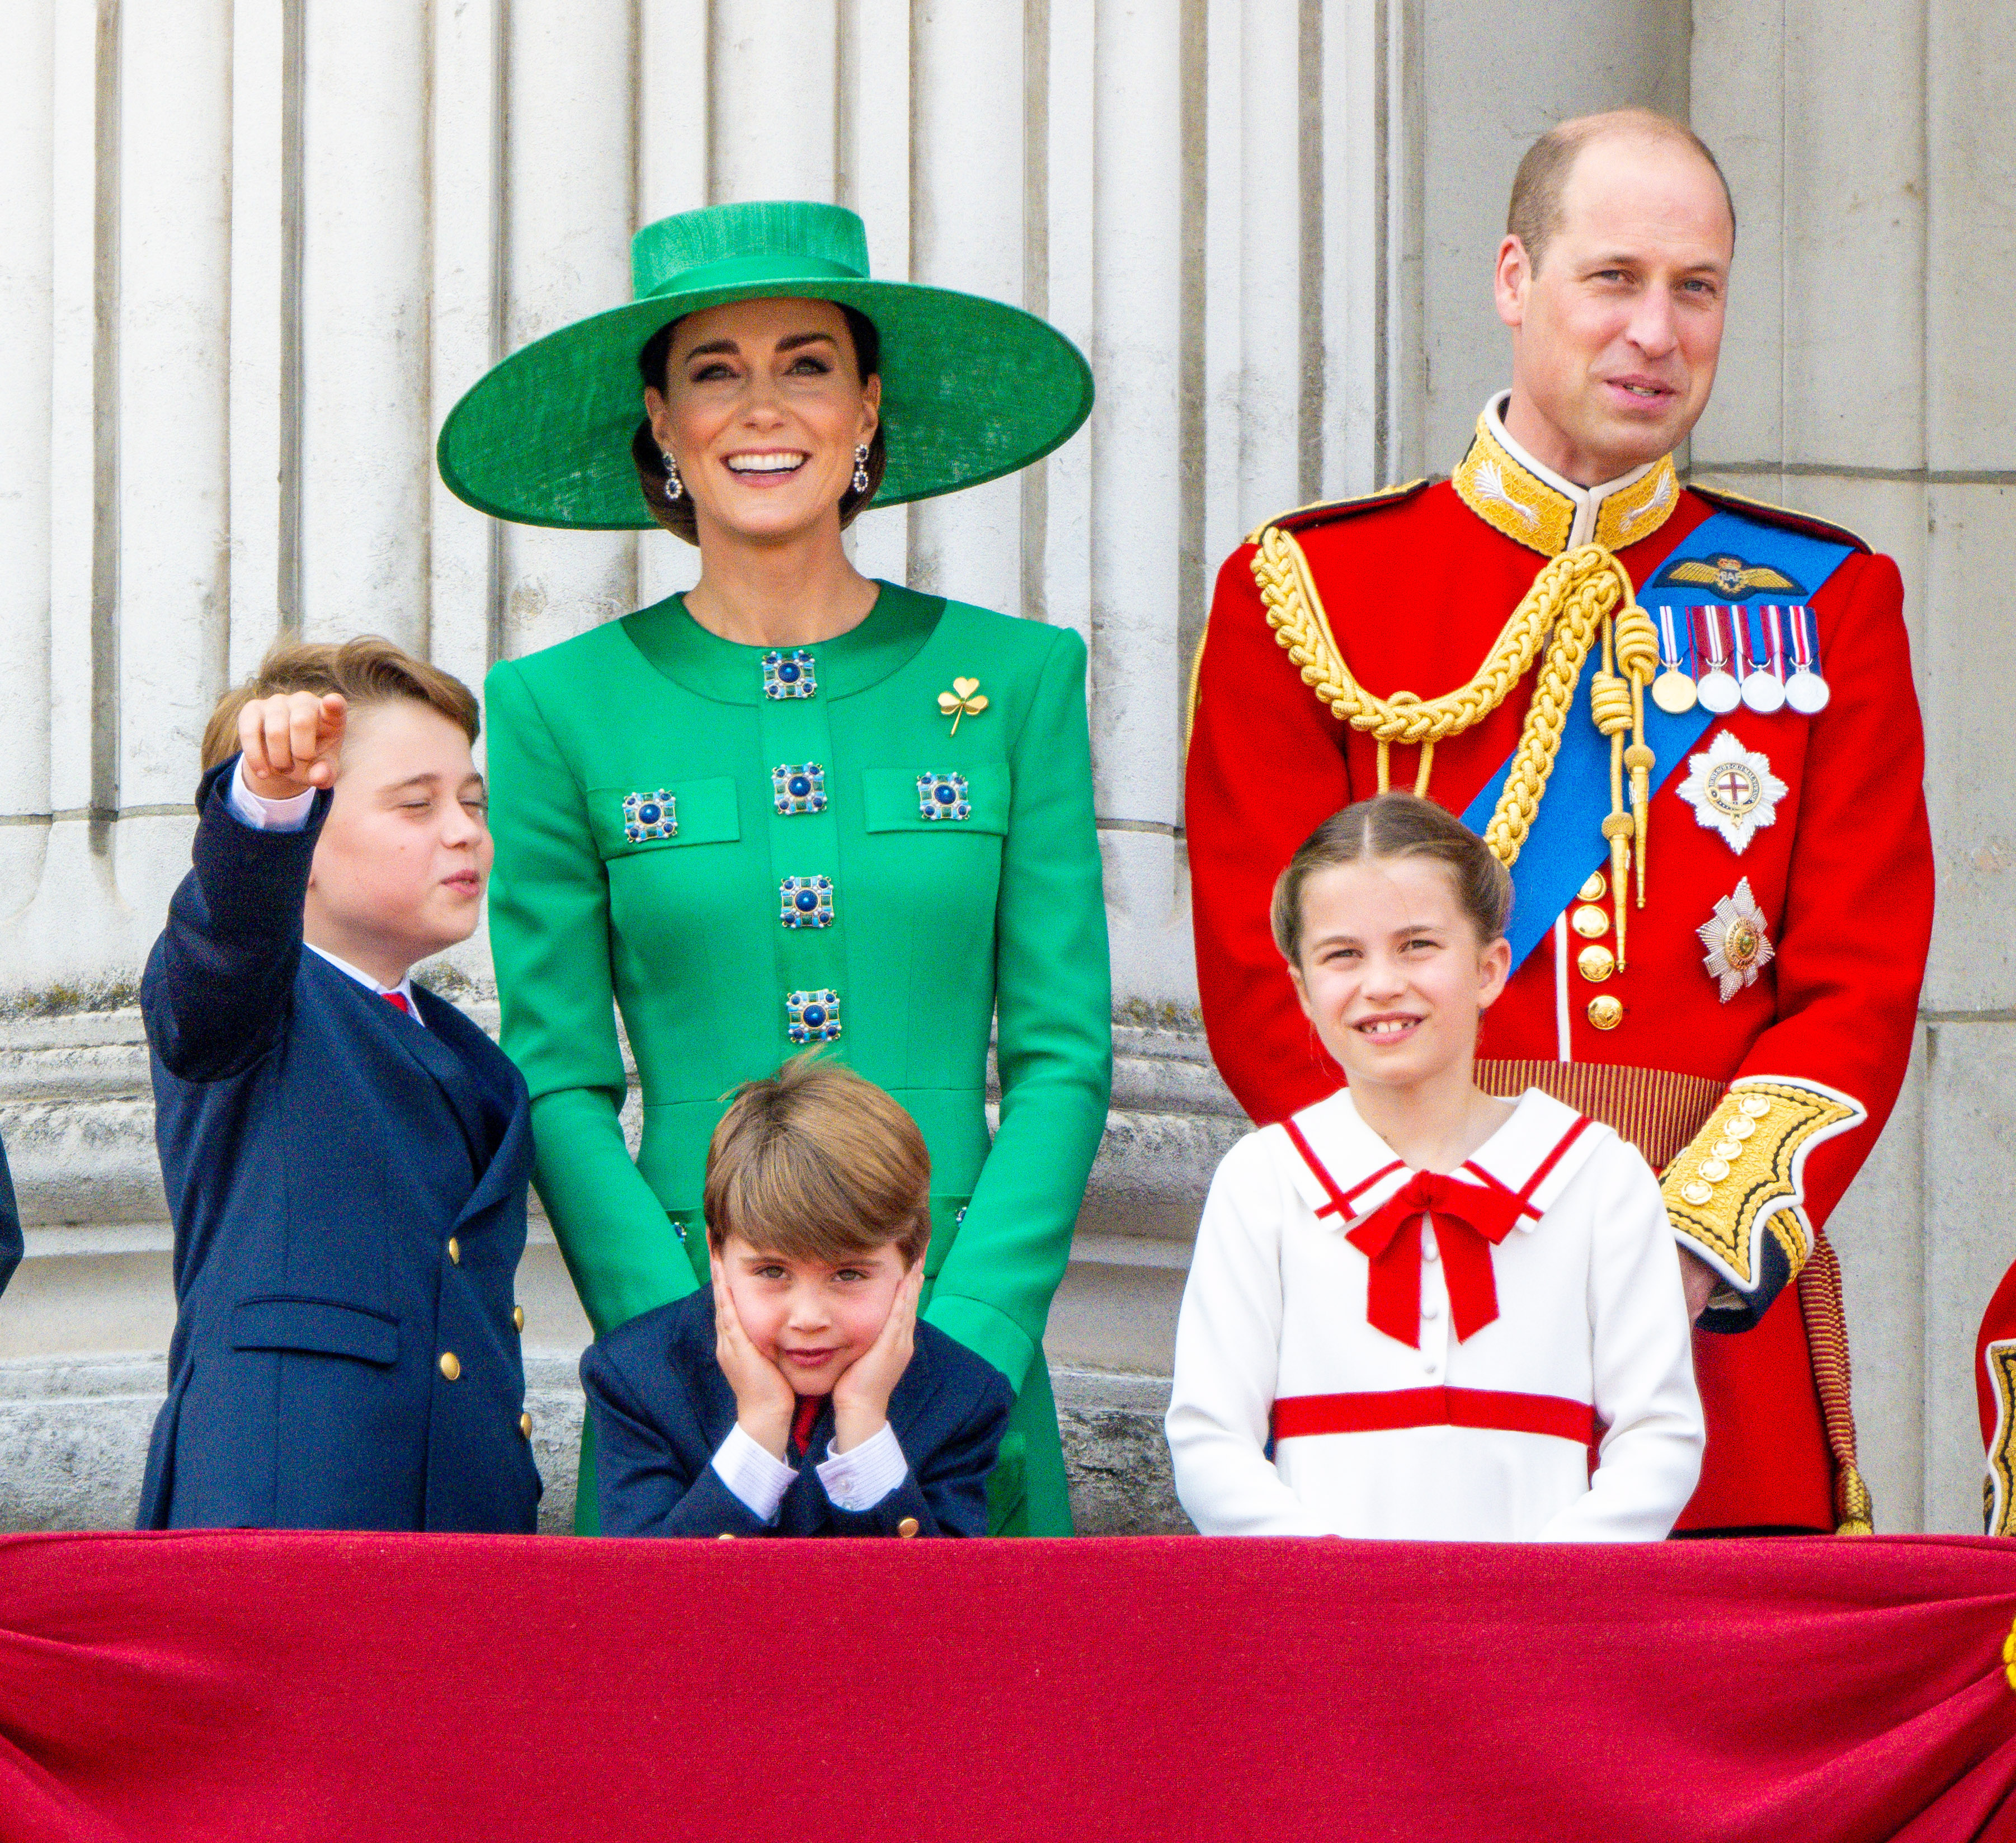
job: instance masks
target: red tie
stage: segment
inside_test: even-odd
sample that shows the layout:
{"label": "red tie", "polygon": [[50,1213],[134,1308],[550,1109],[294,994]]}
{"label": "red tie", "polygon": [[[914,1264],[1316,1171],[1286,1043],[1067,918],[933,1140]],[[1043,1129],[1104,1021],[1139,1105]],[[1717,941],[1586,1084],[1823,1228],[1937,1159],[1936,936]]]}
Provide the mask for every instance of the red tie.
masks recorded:
{"label": "red tie", "polygon": [[798,1398],[791,1436],[791,1445],[801,1455],[808,1454],[813,1428],[826,1398],[819,1396]]}
{"label": "red tie", "polygon": [[412,1007],[402,992],[396,990],[383,993],[381,996],[386,1001],[403,1014],[411,1016],[412,1013]]}
{"label": "red tie", "polygon": [[1346,1238],[1370,1257],[1367,1319],[1374,1328],[1409,1346],[1419,1345],[1423,1225],[1425,1215],[1434,1218],[1458,1341],[1461,1341],[1496,1319],[1498,1311],[1490,1248],[1504,1239],[1521,1214],[1519,1199],[1511,1192],[1462,1182],[1446,1175],[1420,1172]]}

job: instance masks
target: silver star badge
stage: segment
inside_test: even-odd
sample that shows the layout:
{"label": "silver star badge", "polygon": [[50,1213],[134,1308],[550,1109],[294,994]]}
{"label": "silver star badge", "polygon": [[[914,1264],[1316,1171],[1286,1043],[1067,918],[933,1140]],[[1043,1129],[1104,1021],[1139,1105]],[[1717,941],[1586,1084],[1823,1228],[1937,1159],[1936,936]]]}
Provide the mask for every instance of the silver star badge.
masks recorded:
{"label": "silver star badge", "polygon": [[1726,728],[1715,737],[1708,748],[1690,757],[1688,775],[1677,792],[1694,806],[1697,821],[1703,828],[1719,831],[1735,853],[1742,854],[1759,828],[1775,824],[1775,805],[1788,791],[1787,785],[1771,772],[1768,756],[1745,745]]}
{"label": "silver star badge", "polygon": [[1709,974],[1719,981],[1719,1000],[1726,1004],[1738,991],[1755,982],[1763,966],[1775,957],[1775,949],[1768,937],[1765,918],[1746,877],[1740,881],[1733,896],[1718,900],[1712,918],[1696,931],[1707,951],[1703,961]]}

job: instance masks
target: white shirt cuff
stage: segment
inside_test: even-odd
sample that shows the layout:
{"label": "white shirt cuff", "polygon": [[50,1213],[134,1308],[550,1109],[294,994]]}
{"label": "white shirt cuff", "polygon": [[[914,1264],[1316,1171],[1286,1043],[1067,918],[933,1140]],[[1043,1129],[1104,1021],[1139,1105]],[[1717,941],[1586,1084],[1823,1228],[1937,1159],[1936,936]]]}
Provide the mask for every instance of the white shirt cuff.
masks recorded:
{"label": "white shirt cuff", "polygon": [[738,1423],[735,1424],[711,1461],[725,1488],[765,1524],[775,1520],[786,1493],[797,1474],[794,1470],[774,1457],[743,1430]]}
{"label": "white shirt cuff", "polygon": [[850,1452],[833,1454],[815,1467],[827,1495],[837,1508],[856,1513],[870,1509],[900,1485],[909,1470],[907,1461],[891,1424],[886,1421],[877,1434]]}
{"label": "white shirt cuff", "polygon": [[230,779],[227,799],[232,817],[252,830],[287,832],[302,831],[308,823],[314,797],[313,788],[294,796],[275,799],[257,795],[247,784],[242,756]]}

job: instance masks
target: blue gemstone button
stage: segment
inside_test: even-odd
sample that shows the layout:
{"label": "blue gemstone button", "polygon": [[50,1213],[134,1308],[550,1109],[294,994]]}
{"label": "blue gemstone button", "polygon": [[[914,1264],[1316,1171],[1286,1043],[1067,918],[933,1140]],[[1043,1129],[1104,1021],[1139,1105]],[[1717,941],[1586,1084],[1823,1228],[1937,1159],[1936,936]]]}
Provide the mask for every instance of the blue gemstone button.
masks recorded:
{"label": "blue gemstone button", "polygon": [[765,696],[773,700],[808,698],[816,694],[817,683],[813,654],[801,649],[787,651],[773,651],[763,655],[761,662]]}
{"label": "blue gemstone button", "polygon": [[790,992],[786,999],[788,1020],[787,1037],[792,1043],[800,1044],[835,1041],[842,1034],[839,997],[836,991],[830,989]]}
{"label": "blue gemstone button", "polygon": [[971,813],[967,777],[959,774],[941,774],[927,773],[917,777],[920,817],[926,821],[965,821]]}
{"label": "blue gemstone button", "polygon": [[823,766],[816,763],[801,765],[783,764],[773,769],[774,809],[781,816],[822,812],[826,807],[827,799]]}
{"label": "blue gemstone button", "polygon": [[825,875],[784,878],[779,884],[781,922],[787,929],[822,929],[831,925],[834,918],[833,882]]}
{"label": "blue gemstone button", "polygon": [[649,792],[634,792],[625,796],[622,802],[623,831],[625,840],[632,846],[676,836],[675,800],[669,792],[663,789]]}

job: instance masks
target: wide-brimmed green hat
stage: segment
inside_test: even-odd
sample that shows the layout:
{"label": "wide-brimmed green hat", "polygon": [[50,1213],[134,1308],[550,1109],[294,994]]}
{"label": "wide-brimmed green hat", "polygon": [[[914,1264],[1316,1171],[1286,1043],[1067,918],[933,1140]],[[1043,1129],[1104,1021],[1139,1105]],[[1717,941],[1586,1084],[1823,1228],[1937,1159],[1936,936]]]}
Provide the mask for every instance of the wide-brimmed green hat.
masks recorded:
{"label": "wide-brimmed green hat", "polygon": [[638,231],[632,245],[635,301],[557,330],[502,360],[463,396],[445,420],[437,445],[437,465],[448,488],[478,510],[522,524],[583,528],[643,528],[653,522],[640,492],[630,441],[643,415],[638,355],[653,333],[676,317],[726,303],[754,298],[813,298],[840,303],[866,314],[879,331],[886,469],[873,503],[884,505],[924,498],[996,478],[1031,463],[1067,440],[1089,415],[1093,394],[1090,367],[1072,343],[1041,319],[1013,306],[939,287],[869,279],[864,226],[852,211],[809,201],[718,205],[663,219]]}

